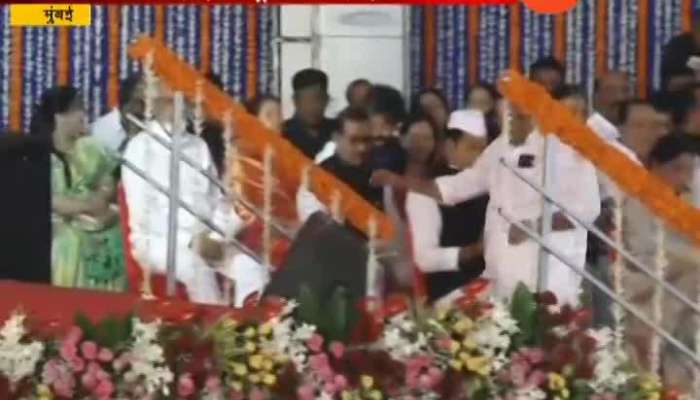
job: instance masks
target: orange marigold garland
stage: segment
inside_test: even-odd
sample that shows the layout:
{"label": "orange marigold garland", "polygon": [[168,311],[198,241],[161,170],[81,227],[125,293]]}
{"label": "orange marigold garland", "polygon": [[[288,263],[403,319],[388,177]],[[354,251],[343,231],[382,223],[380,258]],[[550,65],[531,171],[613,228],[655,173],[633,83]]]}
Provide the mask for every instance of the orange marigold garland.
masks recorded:
{"label": "orange marigold garland", "polygon": [[[377,220],[379,238],[386,239],[393,237],[393,226],[387,217],[333,175],[318,167],[278,133],[269,130],[261,125],[257,119],[246,112],[244,108],[210,82],[205,81],[202,89],[204,96],[204,106],[209,115],[222,116],[230,110],[234,122],[237,145],[243,155],[262,161],[265,147],[270,144],[277,156],[274,163],[275,175],[280,181],[281,190],[286,194],[287,199],[285,207],[293,208],[296,191],[300,183],[302,170],[311,165],[310,181],[313,191],[324,204],[330,204],[333,192],[340,191],[342,199],[341,206],[343,213],[354,226],[367,234],[371,215]],[[153,70],[173,88],[183,92],[189,99],[193,99],[196,93],[196,82],[203,77],[198,71],[183,61],[160,42],[148,37],[141,37],[129,47],[129,55],[133,58],[143,60],[149,53],[153,52]],[[280,215],[276,208],[275,214]]]}
{"label": "orange marigold garland", "polygon": [[662,219],[669,226],[693,239],[696,243],[700,244],[700,211],[677,196],[670,187],[615,148],[609,145],[569,111],[566,107],[556,101],[540,86],[531,82],[515,71],[509,71],[505,78],[499,82],[499,87],[508,100],[533,117],[541,127],[541,131],[554,134],[561,140],[573,148],[616,182],[627,194],[640,200],[658,217]]}

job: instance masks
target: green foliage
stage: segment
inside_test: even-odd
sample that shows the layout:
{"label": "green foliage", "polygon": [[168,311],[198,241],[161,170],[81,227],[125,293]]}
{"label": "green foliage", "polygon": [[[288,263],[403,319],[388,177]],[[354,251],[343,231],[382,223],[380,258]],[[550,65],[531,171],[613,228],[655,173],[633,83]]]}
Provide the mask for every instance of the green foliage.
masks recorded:
{"label": "green foliage", "polygon": [[320,334],[329,341],[339,341],[346,342],[349,338],[352,329],[359,318],[358,312],[357,312],[346,288],[339,286],[334,289],[330,297],[322,300],[318,294],[313,292],[308,286],[304,285],[300,289],[298,297],[298,306],[296,310],[296,316],[300,321],[317,326],[318,334]]}
{"label": "green foliage", "polygon": [[121,345],[129,341],[132,333],[133,324],[132,322],[134,315],[130,314],[124,317],[119,317],[112,314],[95,325],[85,314],[78,313],[75,318],[75,324],[82,330],[84,340],[93,341],[99,345],[111,349],[116,349]]}
{"label": "green foliage", "polygon": [[513,317],[517,322],[520,330],[513,338],[513,344],[514,348],[520,348],[524,346],[532,346],[537,344],[538,320],[538,306],[535,295],[521,282],[517,287],[513,295],[511,302],[511,313]]}

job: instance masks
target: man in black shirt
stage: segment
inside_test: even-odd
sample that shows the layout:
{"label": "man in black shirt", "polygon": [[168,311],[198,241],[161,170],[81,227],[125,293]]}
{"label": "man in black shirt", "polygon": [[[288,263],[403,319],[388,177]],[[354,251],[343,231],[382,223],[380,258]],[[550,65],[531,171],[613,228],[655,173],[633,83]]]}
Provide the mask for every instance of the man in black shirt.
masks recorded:
{"label": "man in black shirt", "polygon": [[382,189],[370,185],[371,168],[368,163],[368,159],[370,148],[371,134],[369,118],[366,112],[360,109],[347,109],[340,117],[340,128],[334,137],[337,146],[335,154],[320,164],[325,169],[333,174],[349,186],[366,200],[382,210]]}
{"label": "man in black shirt", "polygon": [[283,136],[312,160],[316,155],[330,139],[337,126],[336,121],[325,117],[325,113],[329,98],[327,91],[328,87],[328,79],[325,73],[316,69],[305,69],[295,74],[292,81],[295,110],[294,116],[283,123]]}
{"label": "man in black shirt", "polygon": [[686,68],[688,60],[691,56],[695,56],[700,55],[700,12],[693,15],[691,31],[683,33],[672,38],[664,48],[662,58],[662,80],[664,83],[664,88],[673,73]]}

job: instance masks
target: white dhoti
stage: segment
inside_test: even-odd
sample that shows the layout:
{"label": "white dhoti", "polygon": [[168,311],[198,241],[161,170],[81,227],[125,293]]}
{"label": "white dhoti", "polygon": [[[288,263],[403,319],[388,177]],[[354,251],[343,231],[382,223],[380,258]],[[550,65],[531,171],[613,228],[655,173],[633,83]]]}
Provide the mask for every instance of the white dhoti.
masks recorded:
{"label": "white dhoti", "polygon": [[[507,299],[511,297],[519,283],[523,283],[533,292],[538,291],[538,279],[539,269],[538,265],[540,245],[530,239],[518,245],[508,245],[507,240],[507,235],[502,234],[492,239],[500,241],[501,245],[492,247],[486,258],[487,263],[485,276],[492,281],[492,293],[497,297]],[[550,253],[547,257],[546,284],[544,290],[550,291],[555,294],[560,304],[578,305],[580,301],[580,294],[582,278],[570,267]],[[585,247],[576,246],[578,236],[586,233],[578,231],[554,232],[549,234],[549,244],[565,257],[573,262],[574,266],[582,270],[585,265]]]}

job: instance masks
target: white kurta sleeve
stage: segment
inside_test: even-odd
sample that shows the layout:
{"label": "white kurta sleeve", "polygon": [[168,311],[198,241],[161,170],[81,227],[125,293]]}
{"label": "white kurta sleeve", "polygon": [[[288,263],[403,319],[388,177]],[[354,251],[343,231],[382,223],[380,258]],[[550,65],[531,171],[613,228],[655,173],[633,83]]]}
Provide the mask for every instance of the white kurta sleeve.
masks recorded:
{"label": "white kurta sleeve", "polygon": [[326,207],[311,191],[301,185],[297,191],[296,200],[297,212],[299,219],[302,224],[306,222],[309,217],[316,212],[320,211],[328,213],[328,209]]}
{"label": "white kurta sleeve", "polygon": [[578,217],[582,218],[586,223],[593,223],[600,213],[601,209],[601,199],[599,189],[599,184],[596,169],[590,162],[575,154],[578,159],[574,168],[569,171],[571,175],[561,178],[566,182],[560,194],[560,201],[571,211]]}
{"label": "white kurta sleeve", "polygon": [[[121,166],[121,179],[127,206],[129,210],[129,226],[131,231],[149,232],[147,207],[149,198],[149,190],[148,183],[129,168],[123,165]],[[144,170],[146,154],[146,149],[148,138],[142,135],[138,135],[130,141],[123,154],[123,158],[142,171]]]}
{"label": "white kurta sleeve", "polygon": [[454,205],[473,198],[488,192],[488,180],[490,159],[496,153],[489,151],[495,147],[490,146],[476,161],[472,168],[466,169],[457,174],[440,177],[435,180],[435,182],[441,195],[442,202],[447,205]]}
{"label": "white kurta sleeve", "polygon": [[437,203],[432,199],[421,194],[409,193],[406,200],[406,208],[412,239],[414,258],[420,270],[425,273],[449,271],[457,271],[460,247],[441,247],[439,243],[442,226],[442,218]]}

